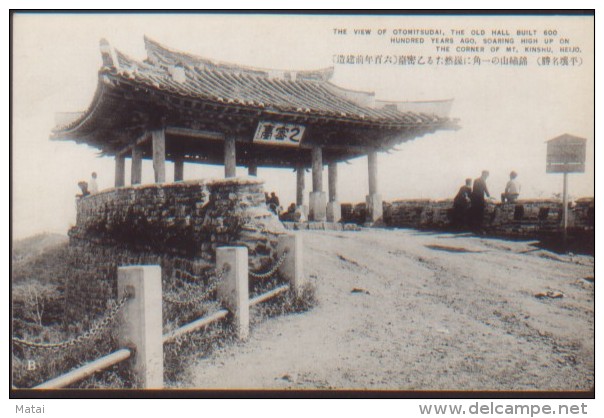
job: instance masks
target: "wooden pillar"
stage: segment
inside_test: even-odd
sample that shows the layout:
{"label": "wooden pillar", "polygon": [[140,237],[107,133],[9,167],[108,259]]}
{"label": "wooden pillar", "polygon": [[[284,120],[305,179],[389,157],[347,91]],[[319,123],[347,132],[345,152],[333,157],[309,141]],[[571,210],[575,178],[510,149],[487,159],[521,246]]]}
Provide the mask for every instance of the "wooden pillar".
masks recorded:
{"label": "wooden pillar", "polygon": [[250,164],[248,167],[248,175],[251,176],[257,176],[257,166],[254,164]]}
{"label": "wooden pillar", "polygon": [[156,183],[165,183],[165,130],[162,128],[151,132],[152,136],[153,160],[153,165]]}
{"label": "wooden pillar", "polygon": [[305,177],[305,169],[300,163],[296,169],[297,180],[296,187],[296,204],[298,207],[303,206],[304,202]]}
{"label": "wooden pillar", "polygon": [[329,190],[328,188],[329,194],[329,202],[333,202],[337,201],[337,162],[330,162],[328,165],[328,180]]}
{"label": "wooden pillar", "polygon": [[235,137],[231,135],[227,135],[225,138],[224,149],[224,157],[225,177],[227,178],[236,176],[236,148]]}
{"label": "wooden pillar", "polygon": [[332,222],[339,222],[341,219],[341,206],[337,198],[337,162],[330,162],[328,165],[328,169],[329,199],[326,210],[326,215],[327,221]]}
{"label": "wooden pillar", "polygon": [[123,187],[125,184],[125,159],[124,155],[115,155],[115,187]]}
{"label": "wooden pillar", "polygon": [[309,197],[309,219],[313,221],[326,221],[326,195],[322,190],[322,171],[323,167],[322,160],[322,149],[318,146],[313,146],[311,154],[312,156],[312,169],[313,189]]}
{"label": "wooden pillar", "polygon": [[312,153],[312,172],[313,188],[313,192],[322,192],[322,168],[323,170],[322,161],[322,149],[318,146],[313,146],[311,153]]}
{"label": "wooden pillar", "polygon": [[368,166],[369,188],[369,193],[366,197],[367,213],[366,221],[370,223],[374,223],[382,218],[383,210],[383,203],[381,197],[378,193],[377,166],[377,151],[371,151],[368,155]]}
{"label": "wooden pillar", "polygon": [[568,239],[567,235],[568,225],[568,173],[564,171],[563,176],[563,202],[562,225],[562,229],[563,245],[566,246]]}
{"label": "wooden pillar", "polygon": [[142,180],[142,151],[139,145],[135,145],[132,150],[131,178],[131,184],[133,185],[140,184]]}
{"label": "wooden pillar", "polygon": [[174,164],[174,181],[182,181],[184,177],[184,160],[180,157],[179,157],[175,159]]}
{"label": "wooden pillar", "polygon": [[368,154],[368,166],[369,188],[369,195],[378,194],[377,175],[377,151],[373,151]]}

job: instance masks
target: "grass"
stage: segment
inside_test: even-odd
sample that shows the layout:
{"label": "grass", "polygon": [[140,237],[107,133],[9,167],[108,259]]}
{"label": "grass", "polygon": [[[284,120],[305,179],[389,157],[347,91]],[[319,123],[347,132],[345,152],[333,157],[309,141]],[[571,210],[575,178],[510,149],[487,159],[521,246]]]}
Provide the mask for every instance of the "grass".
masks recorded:
{"label": "grass", "polygon": [[[73,275],[67,262],[70,249],[63,238],[44,235],[39,238],[16,243],[17,251],[13,251],[12,288],[12,335],[29,341],[40,342],[59,342],[73,338],[90,328],[88,324],[78,323],[63,324],[64,294],[65,279]],[[116,330],[108,330],[83,344],[55,350],[28,348],[12,344],[12,384],[14,388],[31,388],[119,349]],[[227,319],[210,325],[201,330],[184,335],[172,342],[164,344],[164,380],[166,388],[177,388],[190,387],[193,377],[187,374],[191,364],[219,349],[236,341],[236,334]],[[273,316],[302,312],[312,308],[317,303],[314,286],[308,284],[297,293],[289,291],[259,305],[253,309],[252,326]],[[212,313],[221,308],[213,291],[207,301],[185,305],[163,303],[164,334],[194,320]],[[92,389],[123,389],[137,386],[127,360],[106,370],[98,372],[75,384],[71,388]],[[250,294],[254,295],[265,292],[283,282],[278,277],[250,285]],[[165,290],[170,292],[191,291],[189,287],[171,287],[164,283]],[[205,282],[191,285],[204,287],[209,284]]]}

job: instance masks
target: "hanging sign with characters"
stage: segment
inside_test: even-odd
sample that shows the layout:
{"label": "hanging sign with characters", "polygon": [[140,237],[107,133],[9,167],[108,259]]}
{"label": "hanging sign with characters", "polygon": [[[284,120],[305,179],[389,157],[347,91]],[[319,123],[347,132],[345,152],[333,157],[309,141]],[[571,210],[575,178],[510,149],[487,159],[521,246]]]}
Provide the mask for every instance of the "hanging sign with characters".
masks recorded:
{"label": "hanging sign with characters", "polygon": [[305,130],[305,126],[301,125],[288,123],[267,121],[260,121],[253,139],[253,143],[263,143],[273,145],[290,146],[294,147],[299,146]]}

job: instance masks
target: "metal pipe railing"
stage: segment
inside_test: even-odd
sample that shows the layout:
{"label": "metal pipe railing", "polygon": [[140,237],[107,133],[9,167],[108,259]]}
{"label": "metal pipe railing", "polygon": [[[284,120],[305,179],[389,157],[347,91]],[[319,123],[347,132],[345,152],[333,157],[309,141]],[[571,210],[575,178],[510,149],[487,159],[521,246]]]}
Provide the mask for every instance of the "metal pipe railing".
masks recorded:
{"label": "metal pipe railing", "polygon": [[224,318],[228,315],[229,311],[225,309],[222,309],[208,316],[200,318],[179,328],[168,333],[163,336],[163,342],[165,343],[170,342],[183,335],[187,333],[191,332],[208,325],[214,322]]}
{"label": "metal pipe railing", "polygon": [[83,379],[99,371],[103,370],[112,366],[131,357],[132,353],[130,349],[123,348],[84,365],[67,373],[34,387],[33,389],[58,389],[63,388]]}
{"label": "metal pipe railing", "polygon": [[277,287],[265,293],[259,295],[249,300],[249,305],[252,306],[258,304],[274,297],[289,290],[290,286],[286,284]]}

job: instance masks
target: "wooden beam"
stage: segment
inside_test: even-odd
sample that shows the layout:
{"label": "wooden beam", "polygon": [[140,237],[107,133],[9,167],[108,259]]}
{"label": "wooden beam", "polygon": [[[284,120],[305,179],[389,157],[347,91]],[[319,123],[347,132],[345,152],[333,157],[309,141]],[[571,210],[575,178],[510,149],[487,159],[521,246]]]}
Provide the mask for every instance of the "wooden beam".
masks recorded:
{"label": "wooden beam", "polygon": [[223,141],[225,139],[225,135],[220,132],[204,130],[186,128],[178,127],[174,127],[170,126],[165,128],[166,134],[170,135],[187,136],[185,137],[199,138],[211,140]]}
{"label": "wooden beam", "polygon": [[120,150],[115,153],[115,155],[124,155],[132,152],[133,148],[139,146],[143,144],[151,139],[151,133],[149,132],[145,132],[132,143],[126,146]]}

